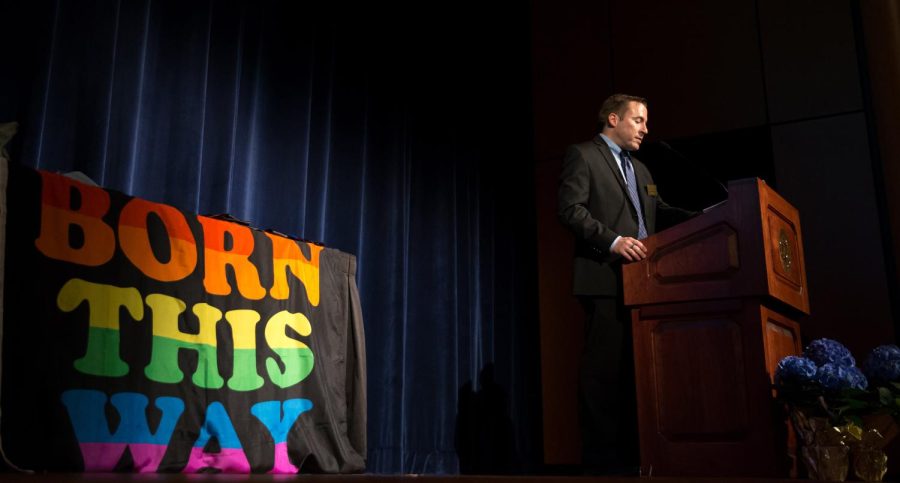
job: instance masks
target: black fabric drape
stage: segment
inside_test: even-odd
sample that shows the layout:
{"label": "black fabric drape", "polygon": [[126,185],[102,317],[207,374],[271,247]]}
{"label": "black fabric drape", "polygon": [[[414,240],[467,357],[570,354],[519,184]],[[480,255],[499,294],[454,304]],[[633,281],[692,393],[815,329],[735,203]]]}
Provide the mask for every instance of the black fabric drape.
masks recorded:
{"label": "black fabric drape", "polygon": [[[0,121],[19,120],[21,129],[11,148],[13,161],[52,171],[82,171],[103,186],[198,213],[228,213],[259,226],[318,241],[358,256],[358,279],[366,328],[368,363],[368,471],[380,473],[453,473],[461,469],[456,447],[484,447],[480,459],[463,450],[459,456],[489,463],[461,466],[482,472],[527,470],[540,459],[539,378],[536,307],[529,68],[529,6],[519,2],[415,4],[318,5],[314,2],[140,1],[7,1],[0,9],[4,46],[17,46],[3,63]],[[497,421],[489,429],[478,421]]]}
{"label": "black fabric drape", "polygon": [[[364,469],[366,454],[366,406],[364,330],[355,277],[357,260],[344,252],[181,211],[168,206],[77,183],[66,177],[13,164],[8,171],[8,186],[0,180],[0,211],[5,219],[7,256],[3,260],[2,382],[0,436],[5,458],[17,467],[40,471],[208,472],[293,474],[297,472],[358,473]],[[232,265],[230,274],[219,271],[216,253],[226,243],[253,247],[244,263]],[[290,279],[279,259],[307,265],[306,273]],[[219,445],[208,451],[201,442],[206,436]],[[134,215],[145,208],[151,216]]]}

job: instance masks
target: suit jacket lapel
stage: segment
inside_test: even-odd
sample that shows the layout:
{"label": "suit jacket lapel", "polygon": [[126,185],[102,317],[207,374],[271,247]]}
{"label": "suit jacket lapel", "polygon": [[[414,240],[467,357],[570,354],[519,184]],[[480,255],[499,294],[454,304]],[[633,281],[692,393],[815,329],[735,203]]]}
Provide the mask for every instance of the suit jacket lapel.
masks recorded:
{"label": "suit jacket lapel", "polygon": [[621,188],[627,197],[627,188],[620,168],[608,146],[604,140],[599,135],[595,137],[594,142],[597,146],[598,151],[600,152],[602,157],[618,182]]}
{"label": "suit jacket lapel", "polygon": [[[648,217],[647,215],[649,206],[654,200],[651,199],[646,188],[649,180],[645,179],[644,173],[644,169],[637,169],[636,159],[632,155],[632,164],[634,171],[638,195],[640,200],[642,213],[646,227],[649,231]],[[627,199],[627,187],[621,171],[609,147],[603,139],[598,134],[594,141],[608,166],[612,171]]]}

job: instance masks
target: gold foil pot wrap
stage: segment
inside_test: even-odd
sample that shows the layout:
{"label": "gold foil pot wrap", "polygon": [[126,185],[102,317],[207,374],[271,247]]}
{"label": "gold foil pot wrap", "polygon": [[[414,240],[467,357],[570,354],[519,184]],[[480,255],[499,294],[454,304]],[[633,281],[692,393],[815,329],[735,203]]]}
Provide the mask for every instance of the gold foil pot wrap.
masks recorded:
{"label": "gold foil pot wrap", "polygon": [[845,481],[849,472],[850,460],[849,456],[850,448],[847,444],[848,439],[858,438],[861,431],[847,425],[839,427],[832,426],[827,418],[819,417],[807,417],[802,411],[794,409],[791,415],[796,429],[803,442],[800,452],[801,458],[807,470],[809,478],[817,480],[838,481]]}
{"label": "gold foil pot wrap", "polygon": [[[847,444],[851,444],[856,441],[861,441],[862,428],[852,423],[841,426],[830,426],[824,418],[821,419],[825,422],[814,428],[815,436],[815,444],[822,446],[831,446]],[[815,420],[820,418],[811,418]]]}
{"label": "gold foil pot wrap", "polygon": [[890,414],[882,413],[868,415],[863,417],[863,422],[867,432],[870,430],[876,430],[880,439],[873,435],[871,435],[873,446],[879,449],[882,449],[895,439],[898,434],[898,426],[895,420]]}
{"label": "gold foil pot wrap", "polygon": [[803,445],[811,445],[815,443],[817,430],[827,426],[827,420],[824,418],[816,417],[808,418],[805,413],[801,410],[793,408],[790,413],[794,426],[801,440]]}
{"label": "gold foil pot wrap", "polygon": [[850,448],[845,445],[834,445],[830,446],[814,445],[801,447],[801,456],[811,479],[831,481],[845,481],[849,472],[849,454]]}
{"label": "gold foil pot wrap", "polygon": [[868,449],[854,449],[852,456],[854,474],[863,481],[881,482],[887,471],[887,457],[883,450],[869,447]]}
{"label": "gold foil pot wrap", "polygon": [[857,445],[860,450],[876,449],[880,449],[887,445],[887,441],[877,429],[869,429],[862,432],[861,436]]}
{"label": "gold foil pot wrap", "polygon": [[860,437],[851,444],[851,457],[853,465],[854,474],[863,481],[882,481],[883,478],[887,471],[887,455],[881,450],[888,442],[878,429],[871,428],[860,432]]}
{"label": "gold foil pot wrap", "polygon": [[882,481],[887,471],[887,456],[883,450],[898,434],[897,425],[892,416],[886,413],[877,413],[863,417],[863,422],[865,429],[860,428],[859,437],[850,439],[851,451],[851,459],[855,476],[862,481]]}
{"label": "gold foil pot wrap", "polygon": [[827,418],[819,417],[809,417],[800,409],[792,408],[791,417],[798,435],[802,441],[800,456],[807,470],[809,478],[818,480],[843,481],[847,479],[851,459],[853,464],[854,476],[863,481],[881,481],[887,471],[887,457],[882,449],[890,443],[900,432],[897,424],[889,414],[874,414],[863,417],[863,427],[852,423],[841,426],[832,426]]}
{"label": "gold foil pot wrap", "polygon": [[864,438],[865,430],[860,426],[852,422],[845,425],[834,428],[845,436],[844,441],[853,448],[856,444],[861,444]]}

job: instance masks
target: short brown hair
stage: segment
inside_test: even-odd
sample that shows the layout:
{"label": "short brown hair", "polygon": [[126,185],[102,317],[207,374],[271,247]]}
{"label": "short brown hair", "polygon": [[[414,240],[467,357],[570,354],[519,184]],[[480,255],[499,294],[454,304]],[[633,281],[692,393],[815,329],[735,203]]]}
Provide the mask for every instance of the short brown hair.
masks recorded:
{"label": "short brown hair", "polygon": [[597,132],[601,131],[606,126],[608,121],[608,117],[611,113],[615,113],[621,116],[630,102],[638,102],[647,107],[648,103],[646,99],[641,97],[618,93],[609,97],[603,102],[598,115]]}

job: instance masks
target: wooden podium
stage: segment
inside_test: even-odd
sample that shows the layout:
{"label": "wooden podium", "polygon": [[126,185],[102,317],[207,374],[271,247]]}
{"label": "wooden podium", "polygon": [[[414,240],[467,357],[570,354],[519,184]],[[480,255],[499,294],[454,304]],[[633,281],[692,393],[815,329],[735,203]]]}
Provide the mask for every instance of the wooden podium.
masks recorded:
{"label": "wooden podium", "polygon": [[800,330],[795,318],[810,313],[798,211],[759,179],[746,179],[729,183],[729,198],[703,214],[644,240],[651,254],[646,260],[623,266],[625,305],[631,305],[642,468],[657,475],[786,477],[794,464],[788,454],[785,422],[772,397],[771,376],[780,357],[800,353]]}

